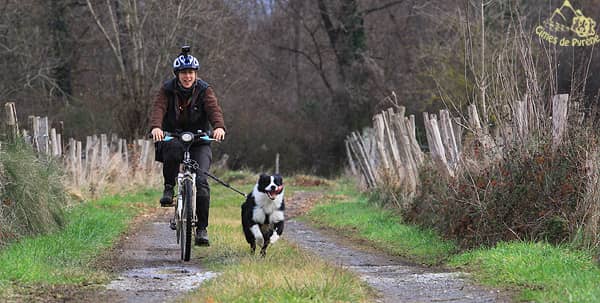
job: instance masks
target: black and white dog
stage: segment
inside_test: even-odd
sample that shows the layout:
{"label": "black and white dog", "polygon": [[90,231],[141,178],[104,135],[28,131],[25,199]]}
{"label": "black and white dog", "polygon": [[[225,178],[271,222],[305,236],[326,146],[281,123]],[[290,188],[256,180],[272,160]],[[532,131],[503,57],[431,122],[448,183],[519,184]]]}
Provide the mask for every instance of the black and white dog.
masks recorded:
{"label": "black and white dog", "polygon": [[283,232],[284,226],[284,190],[283,179],[279,174],[272,175],[261,174],[257,183],[251,193],[247,195],[246,201],[242,204],[241,209],[242,225],[246,240],[250,244],[253,254],[257,246],[261,248],[260,254],[265,257],[268,244],[276,242]]}

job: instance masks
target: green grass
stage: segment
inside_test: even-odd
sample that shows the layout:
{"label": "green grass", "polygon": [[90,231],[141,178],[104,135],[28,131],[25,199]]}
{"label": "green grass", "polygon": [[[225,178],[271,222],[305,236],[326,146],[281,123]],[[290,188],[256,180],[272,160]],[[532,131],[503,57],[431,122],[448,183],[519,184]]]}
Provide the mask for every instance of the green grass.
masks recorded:
{"label": "green grass", "polygon": [[76,206],[67,212],[67,226],[59,232],[41,236],[25,238],[9,245],[0,251],[0,294],[7,291],[8,286],[25,286],[39,283],[44,284],[62,284],[97,283],[105,280],[107,276],[101,272],[93,269],[93,261],[104,251],[111,246],[126,229],[128,224],[150,199],[156,197],[159,193],[152,191],[145,191],[140,193],[121,196],[111,196]]}
{"label": "green grass", "polygon": [[375,246],[388,252],[418,262],[431,265],[440,263],[452,255],[457,249],[453,242],[444,240],[434,232],[410,225],[403,224],[402,219],[399,215],[391,211],[369,204],[366,197],[362,196],[347,186],[341,188],[336,195],[328,196],[328,203],[318,205],[309,212],[306,218],[319,225],[337,229],[352,237],[366,239],[372,242]]}
{"label": "green grass", "polygon": [[590,254],[565,247],[558,247],[545,243],[536,243],[514,242],[512,243],[499,243],[496,247],[489,249],[480,249],[459,255],[453,258],[450,265],[472,269],[478,279],[490,285],[517,287],[523,289],[521,300],[540,302],[600,302],[600,270]]}
{"label": "green grass", "polygon": [[[193,251],[193,258],[200,259],[201,264],[212,271],[220,272],[219,276],[205,283],[200,290],[189,295],[184,301],[189,302],[369,302],[372,297],[369,288],[354,275],[337,267],[326,263],[315,256],[301,250],[285,241],[285,233],[280,241],[269,247],[267,256],[263,258],[250,254],[250,249],[243,235],[240,219],[240,206],[245,198],[219,185],[212,183],[211,188],[211,213],[208,231],[211,238],[211,246],[198,248]],[[298,190],[314,189],[314,186],[302,187],[286,185],[286,195]],[[253,187],[250,185],[233,185],[248,193]]]}

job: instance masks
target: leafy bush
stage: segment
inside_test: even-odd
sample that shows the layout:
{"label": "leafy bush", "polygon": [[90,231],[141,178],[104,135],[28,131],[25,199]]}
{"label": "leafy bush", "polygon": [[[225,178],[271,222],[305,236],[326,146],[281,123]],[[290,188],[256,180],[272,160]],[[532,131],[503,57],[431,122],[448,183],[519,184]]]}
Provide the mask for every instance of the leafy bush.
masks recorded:
{"label": "leafy bush", "polygon": [[44,233],[54,230],[64,225],[64,206],[66,199],[64,188],[62,184],[62,172],[59,165],[53,159],[42,157],[38,158],[30,146],[21,140],[17,140],[14,142],[2,143],[0,153],[0,245],[22,236]]}
{"label": "leafy bush", "polygon": [[421,189],[407,213],[408,219],[416,223],[434,227],[449,237],[458,239],[463,247],[470,247],[482,244],[491,245],[497,242],[517,239],[524,240],[544,240],[554,243],[558,243],[573,240],[588,215],[582,208],[587,182],[587,173],[584,167],[586,159],[581,147],[586,146],[581,140],[585,139],[576,137],[554,152],[551,147],[551,142],[544,141],[527,149],[518,148],[506,152],[503,158],[484,169],[464,168],[455,179],[448,179],[438,174],[433,167],[424,167],[421,173]]}

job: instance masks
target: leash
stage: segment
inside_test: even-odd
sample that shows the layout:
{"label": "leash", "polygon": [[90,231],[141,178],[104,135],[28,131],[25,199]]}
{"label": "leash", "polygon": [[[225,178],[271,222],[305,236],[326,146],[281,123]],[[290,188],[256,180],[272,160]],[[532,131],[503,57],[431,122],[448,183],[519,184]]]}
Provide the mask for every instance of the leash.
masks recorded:
{"label": "leash", "polygon": [[246,194],[236,189],[227,183],[221,180],[215,176],[211,174],[207,171],[204,171],[204,174],[213,179],[222,185],[242,195],[242,196],[246,197]]}

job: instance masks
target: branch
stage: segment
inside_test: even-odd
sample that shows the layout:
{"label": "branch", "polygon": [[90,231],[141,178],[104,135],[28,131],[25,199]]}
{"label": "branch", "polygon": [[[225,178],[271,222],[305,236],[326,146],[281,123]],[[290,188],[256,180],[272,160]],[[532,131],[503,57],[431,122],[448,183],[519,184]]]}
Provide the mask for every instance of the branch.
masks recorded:
{"label": "branch", "polygon": [[400,4],[404,2],[404,0],[397,0],[382,5],[377,7],[375,7],[368,9],[364,10],[360,12],[359,13],[360,16],[364,16],[377,11],[383,10],[396,5]]}
{"label": "branch", "polygon": [[329,15],[329,12],[323,0],[318,0],[318,5],[320,14],[322,19],[325,26],[325,28],[329,38],[332,45],[335,49],[336,41],[337,41],[338,29],[334,27]]}
{"label": "branch", "polygon": [[[103,34],[105,38],[112,50],[116,58],[120,68],[124,77],[126,73],[123,65],[122,54],[121,56],[120,50],[112,41],[110,36],[100,21],[99,17],[94,10],[90,0],[86,0],[89,10],[97,25]],[[118,35],[118,32],[115,33]]]}
{"label": "branch", "polygon": [[274,46],[275,48],[299,54],[306,58],[315,68],[319,73],[319,74],[328,90],[333,94],[333,90],[330,83],[328,81],[322,68],[322,64],[320,63],[315,62],[310,56],[310,55],[305,52],[301,50],[291,48],[283,46]]}

